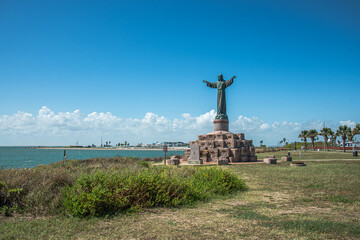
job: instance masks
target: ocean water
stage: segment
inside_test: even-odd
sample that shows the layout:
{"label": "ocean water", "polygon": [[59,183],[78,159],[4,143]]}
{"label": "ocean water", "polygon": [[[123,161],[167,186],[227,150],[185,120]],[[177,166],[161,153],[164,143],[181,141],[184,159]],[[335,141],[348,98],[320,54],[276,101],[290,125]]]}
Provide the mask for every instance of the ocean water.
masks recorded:
{"label": "ocean water", "polygon": [[[48,164],[56,162],[62,161],[63,159],[64,150],[60,149],[41,149],[26,147],[0,147],[0,169],[11,168],[32,168],[38,165],[44,164]],[[163,150],[108,150],[74,149],[66,149],[67,160],[78,159],[85,159],[99,157],[112,157],[116,156],[129,157],[137,157],[141,158],[146,157],[163,157],[164,155]],[[177,150],[169,150],[166,155],[183,155],[185,151]]]}

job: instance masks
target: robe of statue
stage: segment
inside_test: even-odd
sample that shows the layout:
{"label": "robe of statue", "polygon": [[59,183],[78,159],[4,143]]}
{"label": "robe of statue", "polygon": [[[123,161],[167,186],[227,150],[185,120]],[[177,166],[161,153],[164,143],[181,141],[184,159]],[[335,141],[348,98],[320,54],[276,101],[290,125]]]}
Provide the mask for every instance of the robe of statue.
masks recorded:
{"label": "robe of statue", "polygon": [[225,89],[230,86],[233,82],[233,78],[229,79],[231,80],[226,81],[220,80],[216,82],[207,82],[207,86],[213,88],[217,88],[217,114],[215,118],[216,119],[228,119],[228,117],[226,111],[226,104]]}

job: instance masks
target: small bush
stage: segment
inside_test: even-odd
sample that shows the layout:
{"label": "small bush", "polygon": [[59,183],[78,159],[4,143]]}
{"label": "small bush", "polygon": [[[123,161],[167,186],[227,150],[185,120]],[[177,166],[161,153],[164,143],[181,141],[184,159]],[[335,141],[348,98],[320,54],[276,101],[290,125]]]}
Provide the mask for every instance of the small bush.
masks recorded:
{"label": "small bush", "polygon": [[8,187],[8,185],[1,181],[0,182],[0,211],[6,215],[8,216],[11,215],[11,212],[16,211],[22,207],[21,195],[24,189],[20,188],[14,188],[12,189]]}
{"label": "small bush", "polygon": [[150,167],[150,163],[146,161],[138,161],[137,164],[144,167],[149,168]]}
{"label": "small bush", "polygon": [[130,173],[126,175],[122,175],[117,172],[107,172],[99,171],[94,174],[85,174],[76,180],[74,185],[65,189],[64,199],[63,203],[68,213],[75,216],[97,216],[116,213],[116,212],[137,210],[146,207],[154,207],[158,206],[173,207],[192,203],[199,200],[204,200],[215,194],[227,194],[237,190],[241,190],[245,188],[244,182],[228,171],[218,168],[185,168],[183,169],[163,168],[157,169],[148,169],[143,171]]}

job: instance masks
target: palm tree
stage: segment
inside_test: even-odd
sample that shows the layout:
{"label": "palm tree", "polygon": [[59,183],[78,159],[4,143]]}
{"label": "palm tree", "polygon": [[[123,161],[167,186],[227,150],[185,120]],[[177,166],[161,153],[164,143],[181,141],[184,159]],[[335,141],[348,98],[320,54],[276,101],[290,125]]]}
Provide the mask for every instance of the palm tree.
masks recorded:
{"label": "palm tree", "polygon": [[308,130],[302,130],[298,137],[301,138],[301,141],[304,141],[305,147],[305,151],[307,148],[307,144],[306,146],[307,140],[307,136]]}
{"label": "palm tree", "polygon": [[355,128],[353,129],[354,135],[356,135],[360,134],[360,123],[357,123]]}
{"label": "palm tree", "polygon": [[306,135],[306,137],[310,138],[312,143],[312,147],[315,152],[314,143],[315,139],[317,138],[318,134],[317,130],[314,129],[310,129]]}
{"label": "palm tree", "polygon": [[320,131],[319,135],[323,136],[325,144],[326,144],[326,150],[329,151],[328,146],[328,142],[329,136],[332,136],[333,135],[333,131],[329,128],[325,127],[323,127]]}
{"label": "palm tree", "polygon": [[354,133],[356,132],[355,127],[352,131],[350,127],[348,133],[347,131],[347,136],[348,140],[352,142],[355,135]]}
{"label": "palm tree", "polygon": [[339,128],[336,133],[337,133],[337,135],[341,137],[343,141],[343,149],[344,153],[346,151],[345,147],[345,143],[347,138],[347,136],[349,129],[351,132],[351,129],[345,125],[343,126],[339,126]]}
{"label": "palm tree", "polygon": [[332,131],[331,130],[330,139],[331,144],[332,148],[336,143],[336,140],[338,136],[336,132]]}
{"label": "palm tree", "polygon": [[282,138],[284,139],[282,140],[285,146],[286,146],[286,138]]}

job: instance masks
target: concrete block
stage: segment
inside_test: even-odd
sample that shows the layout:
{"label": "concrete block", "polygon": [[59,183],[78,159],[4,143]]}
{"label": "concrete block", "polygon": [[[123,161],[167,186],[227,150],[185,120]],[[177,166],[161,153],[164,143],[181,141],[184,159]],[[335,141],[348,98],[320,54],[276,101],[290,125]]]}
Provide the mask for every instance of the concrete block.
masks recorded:
{"label": "concrete block", "polygon": [[236,158],[239,158],[241,155],[241,150],[237,148],[233,148],[232,150],[231,148],[231,155]]}
{"label": "concrete block", "polygon": [[249,159],[249,161],[254,162],[256,162],[257,161],[257,157],[255,156],[250,156]]}
{"label": "concrete block", "polygon": [[213,157],[218,157],[219,156],[219,152],[218,148],[213,148],[215,149],[210,149],[209,151],[210,157],[215,158]]}
{"label": "concrete block", "polygon": [[206,140],[206,135],[198,135],[198,140],[201,141]]}
{"label": "concrete block", "polygon": [[268,164],[276,164],[277,162],[278,161],[274,158],[264,158],[264,162]]}
{"label": "concrete block", "polygon": [[216,138],[215,134],[207,134],[206,136],[206,140],[214,141]]}
{"label": "concrete block", "polygon": [[215,133],[216,140],[225,140],[226,135],[221,133],[217,133],[216,135]]}
{"label": "concrete block", "polygon": [[224,148],[226,146],[226,142],[223,140],[216,140],[214,143],[216,148]]}
{"label": "concrete block", "polygon": [[245,133],[238,133],[236,134],[238,137],[238,139],[243,140],[245,139],[244,134]]}
{"label": "concrete block", "polygon": [[228,159],[230,156],[230,149],[228,148],[219,148],[220,156],[220,158]]}
{"label": "concrete block", "polygon": [[228,165],[229,164],[229,160],[227,159],[222,159],[224,158],[220,159],[219,159],[217,163],[219,165]]}
{"label": "concrete block", "polygon": [[180,163],[180,159],[176,158],[174,159],[167,159],[166,161],[166,165],[179,165]]}
{"label": "concrete block", "polygon": [[292,157],[287,156],[283,156],[282,158],[281,156],[281,161],[292,161]]}
{"label": "concrete block", "polygon": [[225,140],[225,141],[228,148],[232,148],[236,147],[236,140],[234,139],[229,139]]}
{"label": "concrete block", "polygon": [[245,162],[249,161],[249,160],[248,156],[241,156],[240,159],[241,162]]}
{"label": "concrete block", "polygon": [[196,165],[203,164],[203,162],[200,158],[199,160],[189,160],[186,162],[190,165]]}

